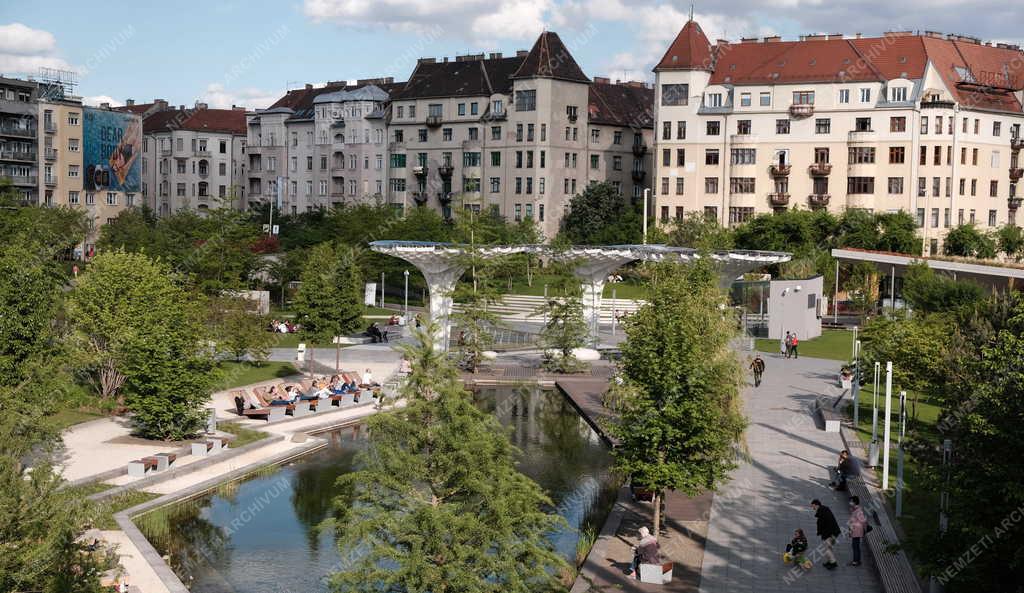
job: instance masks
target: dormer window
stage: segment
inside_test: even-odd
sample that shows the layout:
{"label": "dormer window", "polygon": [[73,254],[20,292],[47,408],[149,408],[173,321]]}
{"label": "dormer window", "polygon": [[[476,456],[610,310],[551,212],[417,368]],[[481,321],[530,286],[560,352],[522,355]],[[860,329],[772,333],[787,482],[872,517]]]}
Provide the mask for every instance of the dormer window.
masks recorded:
{"label": "dormer window", "polygon": [[907,88],[901,86],[899,87],[893,87],[889,89],[890,101],[897,102],[907,101]]}

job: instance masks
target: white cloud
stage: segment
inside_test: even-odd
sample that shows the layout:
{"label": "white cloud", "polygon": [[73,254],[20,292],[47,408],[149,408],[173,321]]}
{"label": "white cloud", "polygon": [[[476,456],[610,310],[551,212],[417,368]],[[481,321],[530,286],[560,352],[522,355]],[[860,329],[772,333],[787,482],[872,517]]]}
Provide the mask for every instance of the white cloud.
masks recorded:
{"label": "white cloud", "polygon": [[29,27],[21,23],[0,24],[0,72],[8,74],[36,74],[40,67],[44,67],[70,70],[74,68],[58,55],[56,39],[50,32]]}
{"label": "white cloud", "polygon": [[104,103],[109,103],[111,107],[120,107],[124,105],[124,103],[107,95],[97,95],[95,96],[87,96],[83,98],[84,104],[91,106],[98,106]]}
{"label": "white cloud", "polygon": [[232,90],[226,89],[222,83],[209,83],[199,101],[208,103],[209,108],[228,109],[234,106],[243,106],[250,109],[266,108],[280,97],[282,93],[274,93],[255,88],[247,88]]}

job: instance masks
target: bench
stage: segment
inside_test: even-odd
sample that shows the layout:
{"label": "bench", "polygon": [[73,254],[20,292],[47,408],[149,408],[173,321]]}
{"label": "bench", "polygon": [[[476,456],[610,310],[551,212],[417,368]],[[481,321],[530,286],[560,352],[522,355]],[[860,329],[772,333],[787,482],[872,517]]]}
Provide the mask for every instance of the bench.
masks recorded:
{"label": "bench", "polygon": [[638,568],[639,580],[644,583],[661,584],[671,583],[674,564],[670,561],[662,564],[640,564]]}
{"label": "bench", "polygon": [[132,461],[128,463],[128,475],[131,477],[144,477],[146,474],[156,470],[158,465],[157,458],[150,456],[152,457],[145,457],[141,459]]}
{"label": "bench", "polygon": [[214,455],[226,448],[221,438],[213,438],[200,443],[191,443],[191,455],[199,457],[205,457],[209,455]]}
{"label": "bench", "polygon": [[859,497],[870,525],[874,528],[862,538],[875,561],[880,580],[886,593],[922,593],[919,580],[905,552],[901,549],[892,552],[889,547],[900,542],[885,510],[879,510],[875,499],[861,479],[849,478],[848,482],[849,492]]}
{"label": "bench", "polygon": [[826,402],[824,403],[819,399],[815,403],[816,411],[822,418],[825,428],[825,432],[840,432],[841,423],[844,419],[844,415],[842,409],[836,409],[835,404],[830,405]]}

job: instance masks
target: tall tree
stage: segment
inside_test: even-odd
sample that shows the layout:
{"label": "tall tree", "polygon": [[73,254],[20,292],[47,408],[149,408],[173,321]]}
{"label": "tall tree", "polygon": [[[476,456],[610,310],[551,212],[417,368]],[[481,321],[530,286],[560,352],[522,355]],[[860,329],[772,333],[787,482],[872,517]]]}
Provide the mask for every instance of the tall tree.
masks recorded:
{"label": "tall tree", "polygon": [[333,587],[338,591],[407,593],[429,591],[433,593],[545,592],[560,590],[559,572],[566,564],[546,537],[563,522],[545,511],[552,503],[538,485],[515,469],[516,451],[495,418],[477,409],[459,381],[450,363],[434,349],[430,332],[415,332],[417,344],[405,352],[412,364],[412,373],[401,393],[408,405],[391,412],[370,417],[371,447],[356,460],[359,470],[340,477],[345,493],[337,499],[339,548],[356,551],[343,571],[331,575]]}
{"label": "tall tree", "polygon": [[679,219],[675,220],[667,238],[668,244],[674,246],[713,250],[731,249],[735,241],[733,231],[719,225],[716,219],[707,216],[702,213],[692,212]]}
{"label": "tall tree", "polygon": [[357,263],[355,250],[348,246],[323,243],[311,248],[301,276],[301,283],[293,303],[297,321],[307,334],[316,341],[329,341],[332,337],[350,333],[359,328],[364,310],[362,277]]}
{"label": "tall tree", "polygon": [[943,244],[943,250],[946,255],[987,259],[994,258],[997,253],[997,241],[992,235],[977,228],[975,224],[970,223],[956,226],[948,232]]}
{"label": "tall tree", "polygon": [[908,267],[904,277],[903,297],[914,311],[925,313],[952,311],[978,304],[986,298],[986,290],[980,285],[969,280],[961,279],[957,280],[937,274],[924,262],[912,264]]}
{"label": "tall tree", "polygon": [[996,237],[999,251],[1006,255],[1007,257],[1019,262],[1024,256],[1024,231],[1018,226],[1014,224],[1006,224],[997,231]]}
{"label": "tall tree", "polygon": [[483,256],[482,249],[486,246],[480,244],[479,239],[488,237],[479,217],[470,210],[463,210],[456,217],[456,234],[469,238],[460,262],[468,271],[470,276],[468,282],[457,283],[453,297],[462,306],[453,316],[457,331],[456,346],[461,366],[470,372],[475,372],[483,359],[483,353],[494,343],[493,330],[502,325],[500,317],[492,309],[501,300],[495,284],[495,276],[500,265],[499,259]]}
{"label": "tall tree", "polygon": [[78,280],[68,299],[68,315],[74,327],[80,365],[98,386],[101,395],[123,401],[132,412],[137,431],[144,436],[172,440],[193,435],[203,424],[202,405],[207,402],[211,392],[210,376],[212,361],[205,344],[206,332],[203,322],[203,297],[185,291],[175,283],[168,266],[145,255],[117,251],[98,255]]}
{"label": "tall tree", "polygon": [[237,362],[248,356],[257,364],[266,361],[275,340],[274,334],[268,330],[270,320],[256,311],[256,304],[249,299],[229,295],[209,299],[208,319],[213,329],[218,351],[232,355]]}
{"label": "tall tree", "polygon": [[24,361],[40,357],[52,347],[54,321],[58,314],[61,286],[59,272],[52,258],[41,256],[37,251],[18,244],[6,246],[0,255],[0,384],[12,384],[20,380],[19,366]]}
{"label": "tall tree", "polygon": [[613,451],[617,471],[632,478],[633,484],[654,492],[655,534],[660,529],[662,496],[667,489],[693,496],[717,487],[734,467],[735,447],[745,427],[738,398],[742,377],[739,361],[729,346],[738,326],[718,286],[716,269],[704,259],[685,268],[676,264],[662,264],[657,285],[652,291],[651,301],[624,321],[626,340],[622,346],[621,373],[628,396],[618,398],[619,417],[608,428],[620,443]]}
{"label": "tall tree", "polygon": [[568,210],[564,215],[561,222],[561,233],[570,244],[580,245],[637,244],[642,243],[642,209],[628,203],[624,197],[620,195],[610,183],[595,183],[589,185],[580,193],[573,196],[569,201]]}

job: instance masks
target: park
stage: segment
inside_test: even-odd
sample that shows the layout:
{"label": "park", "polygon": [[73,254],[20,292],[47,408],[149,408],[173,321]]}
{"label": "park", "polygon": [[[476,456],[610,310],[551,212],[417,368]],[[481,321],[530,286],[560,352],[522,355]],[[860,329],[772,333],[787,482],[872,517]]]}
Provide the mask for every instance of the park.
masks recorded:
{"label": "park", "polygon": [[1018,361],[1024,330],[1024,301],[1013,288],[1020,271],[1012,241],[1000,243],[1001,257],[982,259],[963,252],[923,258],[912,218],[903,213],[784,211],[725,228],[697,213],[647,230],[638,209],[603,183],[574,196],[558,236],[546,241],[529,218],[510,223],[495,212],[457,211],[450,221],[423,207],[405,213],[366,203],[279,217],[280,234],[262,232],[263,213],[223,208],[158,217],[144,208],[128,209],[102,228],[96,255],[83,261],[72,255],[88,224],[72,209],[28,206],[0,209],[7,244],[0,256],[0,477],[4,484],[2,540],[19,551],[0,562],[0,583],[5,591],[255,592],[289,589],[316,591],[775,591],[799,588],[851,591],[1015,591],[1023,581],[1019,455],[1024,380]]}

